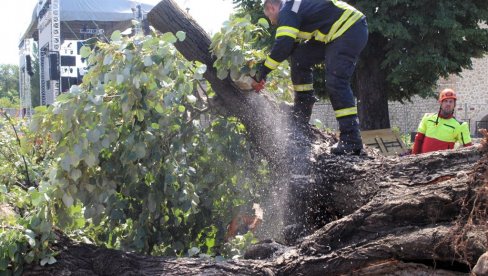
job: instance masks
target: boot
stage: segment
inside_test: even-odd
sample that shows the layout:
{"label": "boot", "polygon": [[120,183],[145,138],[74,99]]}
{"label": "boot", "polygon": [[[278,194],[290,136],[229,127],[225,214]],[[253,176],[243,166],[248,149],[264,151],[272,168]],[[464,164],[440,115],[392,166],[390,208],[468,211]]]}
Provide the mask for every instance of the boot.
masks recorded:
{"label": "boot", "polygon": [[308,124],[311,117],[312,112],[314,103],[318,100],[313,96],[313,91],[309,92],[301,92],[295,93],[294,105],[292,111],[293,118],[301,125]]}
{"label": "boot", "polygon": [[357,115],[352,115],[354,116],[350,116],[339,118],[338,120],[340,132],[340,138],[339,142],[333,145],[331,149],[331,153],[338,155],[352,154],[353,155],[359,155],[363,153],[363,147],[362,140],[360,135],[359,126]]}

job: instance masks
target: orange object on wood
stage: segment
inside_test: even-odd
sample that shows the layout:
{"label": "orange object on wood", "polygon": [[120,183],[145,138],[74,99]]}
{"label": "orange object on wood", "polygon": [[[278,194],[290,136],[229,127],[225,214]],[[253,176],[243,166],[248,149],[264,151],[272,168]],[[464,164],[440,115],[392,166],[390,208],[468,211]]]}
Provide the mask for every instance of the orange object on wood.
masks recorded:
{"label": "orange object on wood", "polygon": [[263,212],[259,205],[260,204],[253,204],[253,208],[255,211],[255,215],[239,214],[232,219],[227,228],[227,231],[224,238],[225,241],[229,241],[232,237],[233,238],[237,235],[241,235],[246,233],[250,231],[254,233],[257,228],[261,223],[263,219]]}

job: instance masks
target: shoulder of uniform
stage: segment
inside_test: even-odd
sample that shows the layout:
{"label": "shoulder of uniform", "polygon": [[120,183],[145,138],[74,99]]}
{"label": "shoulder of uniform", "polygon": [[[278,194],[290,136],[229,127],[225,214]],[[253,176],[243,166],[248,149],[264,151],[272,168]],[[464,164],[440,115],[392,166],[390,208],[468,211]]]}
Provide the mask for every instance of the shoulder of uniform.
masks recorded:
{"label": "shoulder of uniform", "polygon": [[290,9],[292,12],[297,13],[298,13],[298,11],[300,7],[302,0],[284,0],[286,1],[282,1],[282,3],[286,4],[290,3],[292,5]]}

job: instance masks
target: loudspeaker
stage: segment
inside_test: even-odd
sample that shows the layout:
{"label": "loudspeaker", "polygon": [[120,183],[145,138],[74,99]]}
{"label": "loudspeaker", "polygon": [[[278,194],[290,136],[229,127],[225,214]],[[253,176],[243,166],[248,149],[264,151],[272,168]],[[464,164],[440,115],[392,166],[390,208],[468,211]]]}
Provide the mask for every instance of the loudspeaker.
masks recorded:
{"label": "loudspeaker", "polygon": [[49,55],[49,66],[50,80],[59,80],[60,78],[59,61],[59,57],[57,53],[52,53],[50,54]]}
{"label": "loudspeaker", "polygon": [[34,72],[32,70],[32,64],[31,57],[30,55],[26,55],[25,57],[26,69],[28,75],[33,76]]}

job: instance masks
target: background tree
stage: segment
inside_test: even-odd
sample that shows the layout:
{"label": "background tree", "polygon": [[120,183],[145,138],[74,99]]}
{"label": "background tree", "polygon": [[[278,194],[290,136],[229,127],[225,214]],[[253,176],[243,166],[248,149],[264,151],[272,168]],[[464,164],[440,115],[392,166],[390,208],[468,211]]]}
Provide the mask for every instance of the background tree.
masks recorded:
{"label": "background tree", "polygon": [[251,21],[256,23],[259,19],[264,17],[264,14],[262,5],[262,1],[258,0],[233,0],[233,2],[235,6],[235,11],[237,15],[242,15],[246,14],[251,16]]}
{"label": "background tree", "polygon": [[[446,0],[423,1],[419,0],[381,1],[348,0],[347,2],[361,10],[367,17],[370,35],[368,44],[363,52],[353,80],[354,90],[357,95],[362,130],[389,128],[388,100],[410,100],[415,94],[423,97],[434,96],[439,77],[447,77],[451,74],[458,74],[464,69],[471,69],[471,58],[478,58],[488,51],[488,29],[482,27],[482,22],[488,21],[488,1],[472,0],[460,2],[455,0],[445,1]],[[233,0],[238,6],[253,15],[258,15],[257,8],[261,0]],[[316,89],[319,95],[323,90],[319,80],[316,84]],[[316,72],[316,80],[324,74]]]}
{"label": "background tree", "polygon": [[[5,97],[4,104],[9,103],[9,102],[17,107],[19,102],[19,69],[17,65],[7,64],[0,64],[0,99]],[[6,106],[1,106],[4,107]]]}
{"label": "background tree", "polygon": [[409,0],[405,1],[347,1],[357,7],[367,15],[370,34],[369,43],[363,52],[362,57],[354,82],[358,95],[361,124],[363,129],[377,129],[390,127],[389,121],[387,100],[409,100],[412,96],[417,95],[424,97],[435,95],[437,82],[440,77],[447,77],[451,74],[458,74],[464,69],[470,69],[472,64],[471,58],[481,58],[488,49],[488,29],[482,27],[480,23],[488,21],[488,2],[483,0],[455,1],[436,0],[432,1]]}

